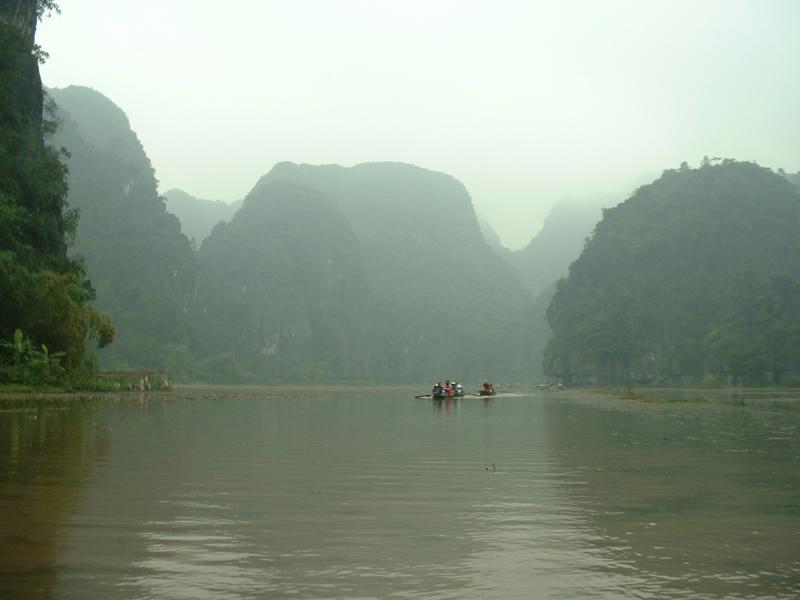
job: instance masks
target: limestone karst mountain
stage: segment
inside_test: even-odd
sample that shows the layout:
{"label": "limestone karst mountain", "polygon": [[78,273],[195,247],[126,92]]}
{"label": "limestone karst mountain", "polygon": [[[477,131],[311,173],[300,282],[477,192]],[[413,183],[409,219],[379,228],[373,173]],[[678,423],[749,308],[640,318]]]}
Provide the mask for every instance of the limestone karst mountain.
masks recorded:
{"label": "limestone karst mountain", "polygon": [[166,211],[163,199],[159,196],[154,171],[124,112],[105,96],[89,88],[73,86],[63,89],[54,89],[49,92],[57,104],[61,125],[52,142],[54,146],[62,146],[69,151],[69,205],[81,212],[72,254],[82,259],[96,291],[96,306],[112,316],[118,331],[117,342],[101,354],[103,365],[118,367],[153,367],[161,365],[163,345],[184,341],[187,335],[186,311],[194,291],[195,257],[188,239],[181,233],[178,219]]}
{"label": "limestone karst mountain", "polygon": [[546,348],[546,372],[568,382],[634,382],[673,383],[725,381],[754,384],[800,381],[800,272],[800,191],[780,176],[755,164],[727,159],[720,163],[666,171],[654,183],[640,187],[629,199],[606,212],[579,259],[571,266],[568,278],[560,282],[547,314],[555,335]]}

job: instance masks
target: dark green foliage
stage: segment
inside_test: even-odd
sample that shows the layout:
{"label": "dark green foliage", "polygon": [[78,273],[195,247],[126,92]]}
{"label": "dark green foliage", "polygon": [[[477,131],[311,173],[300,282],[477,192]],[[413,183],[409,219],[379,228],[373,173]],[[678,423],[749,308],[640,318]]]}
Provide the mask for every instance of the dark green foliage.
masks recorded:
{"label": "dark green foliage", "polygon": [[43,144],[42,111],[43,99],[37,64],[30,52],[31,44],[15,27],[0,23],[0,135],[0,250],[10,251],[29,268],[37,270],[48,268],[61,272],[69,270],[77,273],[77,268],[66,259],[66,239],[75,223],[66,210],[66,170],[57,152]]}
{"label": "dark green foliage", "polygon": [[191,245],[181,232],[179,220],[166,211],[164,201],[158,194],[153,169],[124,113],[107,98],[88,88],[71,87],[50,92],[58,105],[61,124],[53,143],[69,150],[69,204],[80,211],[81,217],[72,254],[83,259],[96,291],[96,307],[112,315],[119,332],[117,343],[99,356],[103,365],[114,368],[151,368],[160,366],[163,358],[161,349],[163,345],[186,343],[188,334],[186,315],[193,293],[196,264]]}
{"label": "dark green foliage", "polygon": [[[36,19],[44,11],[58,8],[51,2],[16,2],[4,6],[0,14],[0,341],[6,352],[0,352],[0,378],[3,382],[52,383],[86,365],[85,345],[87,339],[97,339],[101,346],[113,340],[114,330],[110,320],[88,306],[93,291],[89,282],[84,280],[80,264],[66,256],[67,243],[75,230],[77,214],[66,207],[66,169],[58,152],[44,144],[44,137],[52,132],[53,124],[43,120],[43,97],[33,42]],[[24,353],[19,342],[20,330],[25,332]]]}
{"label": "dark green foliage", "polygon": [[703,345],[710,358],[710,371],[733,374],[739,379],[748,383],[800,384],[800,278],[776,275],[770,276],[755,274],[752,280],[742,284],[734,293],[735,306],[723,312],[715,326],[704,336]]}
{"label": "dark green foliage", "polygon": [[16,329],[13,344],[0,339],[0,383],[12,382],[16,383],[40,385],[51,385],[56,384],[63,380],[65,370],[61,365],[61,358],[66,354],[62,352],[51,354],[47,346],[43,344],[39,347],[34,346],[30,339],[25,337],[21,330]]}
{"label": "dark green foliage", "polygon": [[30,271],[20,264],[11,253],[0,252],[0,311],[4,325],[3,339],[10,339],[16,329],[21,329],[32,338],[37,345],[44,344],[53,349],[65,353],[65,366],[70,369],[81,367],[84,359],[85,339],[96,339],[100,348],[108,344],[114,339],[114,327],[108,318],[88,306],[88,293],[86,288],[73,273],[60,274],[49,270]]}
{"label": "dark green foliage", "polygon": [[666,172],[655,183],[639,188],[627,201],[607,211],[580,258],[572,265],[568,279],[560,281],[547,315],[555,335],[546,349],[545,368],[550,375],[572,382],[671,382],[730,381],[750,383],[777,382],[800,375],[797,350],[800,292],[800,196],[795,188],[773,172],[753,164],[727,160],[720,164]]}
{"label": "dark green foliage", "polygon": [[37,25],[45,16],[49,16],[53,13],[60,13],[59,5],[53,0],[3,0],[0,4],[0,22],[11,26],[22,35],[26,41],[30,55],[35,55],[40,48],[34,42]]}

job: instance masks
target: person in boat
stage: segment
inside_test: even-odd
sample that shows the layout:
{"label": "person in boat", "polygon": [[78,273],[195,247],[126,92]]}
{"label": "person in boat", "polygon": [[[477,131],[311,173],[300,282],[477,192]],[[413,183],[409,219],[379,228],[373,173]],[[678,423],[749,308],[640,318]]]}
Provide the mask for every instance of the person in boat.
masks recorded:
{"label": "person in boat", "polygon": [[446,396],[445,390],[440,381],[437,381],[435,385],[433,386],[432,395],[433,398],[441,398]]}
{"label": "person in boat", "polygon": [[486,393],[493,393],[494,389],[493,384],[487,381],[483,381],[483,391]]}
{"label": "person in boat", "polygon": [[463,386],[455,381],[453,381],[451,385],[453,390],[453,395],[456,396],[463,396],[464,394]]}
{"label": "person in boat", "polygon": [[447,396],[448,397],[452,397],[453,395],[453,391],[451,383],[449,379],[445,382],[445,386],[444,389]]}

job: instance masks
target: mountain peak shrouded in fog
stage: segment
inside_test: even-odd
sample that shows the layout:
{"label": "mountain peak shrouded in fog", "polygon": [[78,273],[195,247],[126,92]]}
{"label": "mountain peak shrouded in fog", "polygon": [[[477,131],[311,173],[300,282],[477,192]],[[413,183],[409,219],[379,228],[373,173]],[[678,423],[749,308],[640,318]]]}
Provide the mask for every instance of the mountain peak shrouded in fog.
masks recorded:
{"label": "mountain peak shrouded in fog", "polygon": [[580,255],[585,242],[601,217],[601,203],[597,201],[585,200],[583,201],[562,201],[555,204],[548,215],[541,230],[525,247],[511,255],[511,259],[524,285],[535,295],[542,292],[545,288],[567,274],[569,265]]}
{"label": "mountain peak shrouded in fog", "polygon": [[[249,381],[404,381],[433,378],[451,370],[460,377],[481,378],[487,373],[509,378],[525,378],[539,372],[539,350],[531,352],[524,339],[529,299],[513,266],[486,244],[467,188],[453,176],[406,163],[376,162],[347,167],[280,162],[261,178],[242,202],[228,204],[199,199],[176,188],[159,197],[151,164],[123,111],[103,95],[85,87],[52,90],[63,126],[53,141],[70,151],[70,204],[82,211],[74,252],[84,258],[98,292],[98,306],[110,312],[120,328],[119,343],[100,357],[107,366],[164,364],[177,379],[226,382]],[[186,237],[195,239],[195,253]]]}
{"label": "mountain peak shrouded in fog", "polygon": [[138,136],[133,130],[125,112],[109,98],[97,90],[83,86],[71,85],[65,88],[48,90],[49,95],[55,100],[56,104],[66,109],[71,119],[80,124],[81,136],[85,142],[90,143],[99,153],[110,152],[154,177],[153,168]]}
{"label": "mountain peak shrouded in fog", "polygon": [[472,245],[481,240],[477,221],[470,196],[463,184],[450,175],[399,162],[380,162],[364,163],[348,168],[335,165],[320,166],[283,162],[276,165],[257,185],[273,180],[302,182],[306,185],[328,189],[355,227],[368,236],[372,232],[389,237],[399,235],[436,237],[437,233],[446,238],[458,238],[462,244]]}
{"label": "mountain peak shrouded in fog", "polygon": [[[511,268],[495,255],[482,238],[469,194],[461,183],[449,175],[402,163],[367,163],[348,168],[332,165],[313,165],[282,162],[260,179],[229,226],[220,227],[220,235],[282,186],[286,204],[291,205],[291,189],[310,190],[331,202],[346,220],[357,241],[364,272],[363,291],[357,295],[366,308],[359,311],[369,324],[369,362],[356,363],[369,370],[361,375],[371,379],[401,381],[419,377],[431,378],[449,368],[477,377],[492,364],[491,370],[509,375],[526,371],[525,359],[519,354],[511,361],[495,351],[521,344],[511,316],[522,311],[524,296]],[[271,370],[279,350],[269,352],[261,367]],[[202,247],[201,256],[209,250],[217,235],[216,229]],[[274,338],[279,331],[264,332],[260,343]],[[307,214],[310,224],[325,219],[324,215]],[[294,240],[295,244],[314,244],[313,236]],[[265,221],[262,235],[269,237],[271,228]],[[348,335],[349,343],[360,344],[357,336]],[[316,284],[311,278],[306,289],[313,290]],[[494,283],[503,281],[502,292]]]}
{"label": "mountain peak shrouded in fog", "polygon": [[221,221],[228,221],[242,204],[242,200],[231,203],[196,198],[183,190],[174,188],[163,193],[166,204],[167,210],[177,216],[181,223],[181,230],[188,238],[194,240],[195,245],[199,246],[208,235],[216,224]]}
{"label": "mountain peak shrouded in fog", "polygon": [[688,160],[695,163],[704,155],[737,157],[796,172],[800,167],[800,124],[795,117],[800,100],[800,79],[791,74],[800,52],[800,4],[794,0],[752,1],[631,0],[538,2],[508,0],[503,2],[383,2],[245,1],[239,11],[220,10],[217,2],[114,0],[112,20],[108,1],[63,2],[61,15],[40,23],[38,41],[51,56],[41,69],[46,86],[61,87],[78,82],[100,89],[124,107],[167,189],[179,187],[200,198],[232,199],[245,197],[250,185],[270,166],[288,158],[298,163],[355,165],[377,160],[397,160],[452,174],[470,190],[476,209],[488,219],[506,247],[520,250],[540,228],[556,198],[629,193],[631,178]]}
{"label": "mountain peak shrouded in fog", "polygon": [[[570,265],[598,259],[583,250],[587,240],[605,239],[592,233],[604,214],[628,214],[628,208],[674,181],[687,177],[696,183],[658,193],[674,196],[652,224],[642,221],[629,238],[630,249],[642,245],[635,236],[686,218],[687,198],[698,198],[697,210],[721,200],[702,186],[724,186],[724,196],[736,201],[732,181],[739,180],[752,196],[776,194],[778,181],[789,191],[798,176],[780,171],[782,178],[752,164],[714,158],[702,160],[699,170],[685,164],[629,194],[611,198],[599,192],[589,199],[561,201],[553,205],[542,227],[521,250],[508,250],[483,216],[479,219],[467,188],[452,175],[402,162],[368,162],[349,167],[281,161],[260,177],[245,199],[231,204],[199,199],[176,188],[159,197],[154,171],[125,113],[103,94],[82,86],[51,90],[62,125],[53,141],[70,151],[70,204],[82,212],[74,252],[84,259],[98,293],[98,307],[109,312],[120,327],[119,343],[101,356],[106,365],[167,364],[179,379],[225,381],[410,381],[454,370],[462,377],[480,377],[486,372],[514,380],[539,376],[543,348],[552,333],[544,317],[559,280],[569,274]],[[565,378],[562,362],[551,360],[551,374]],[[712,210],[702,224],[727,222]],[[723,348],[708,331],[704,348]],[[553,303],[554,317],[567,292],[558,292]],[[556,320],[556,343],[563,338],[563,322]],[[642,265],[630,271],[646,279],[647,270]],[[698,268],[708,268],[708,256],[698,262]],[[735,326],[721,321],[718,330]],[[715,172],[729,175],[710,180]],[[777,284],[765,279],[764,289]]]}

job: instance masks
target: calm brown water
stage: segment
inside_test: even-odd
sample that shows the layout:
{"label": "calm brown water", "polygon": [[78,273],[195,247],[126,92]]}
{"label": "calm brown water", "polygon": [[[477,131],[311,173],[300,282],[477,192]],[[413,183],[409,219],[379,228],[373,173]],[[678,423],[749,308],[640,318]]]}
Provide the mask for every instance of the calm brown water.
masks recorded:
{"label": "calm brown water", "polygon": [[412,399],[415,389],[264,388],[196,388],[168,394],[87,400],[4,402],[0,405],[0,598],[131,599],[346,598],[800,598],[800,395],[770,393],[718,397],[703,403],[641,403],[568,392],[501,395],[488,402],[474,397],[447,404]]}

